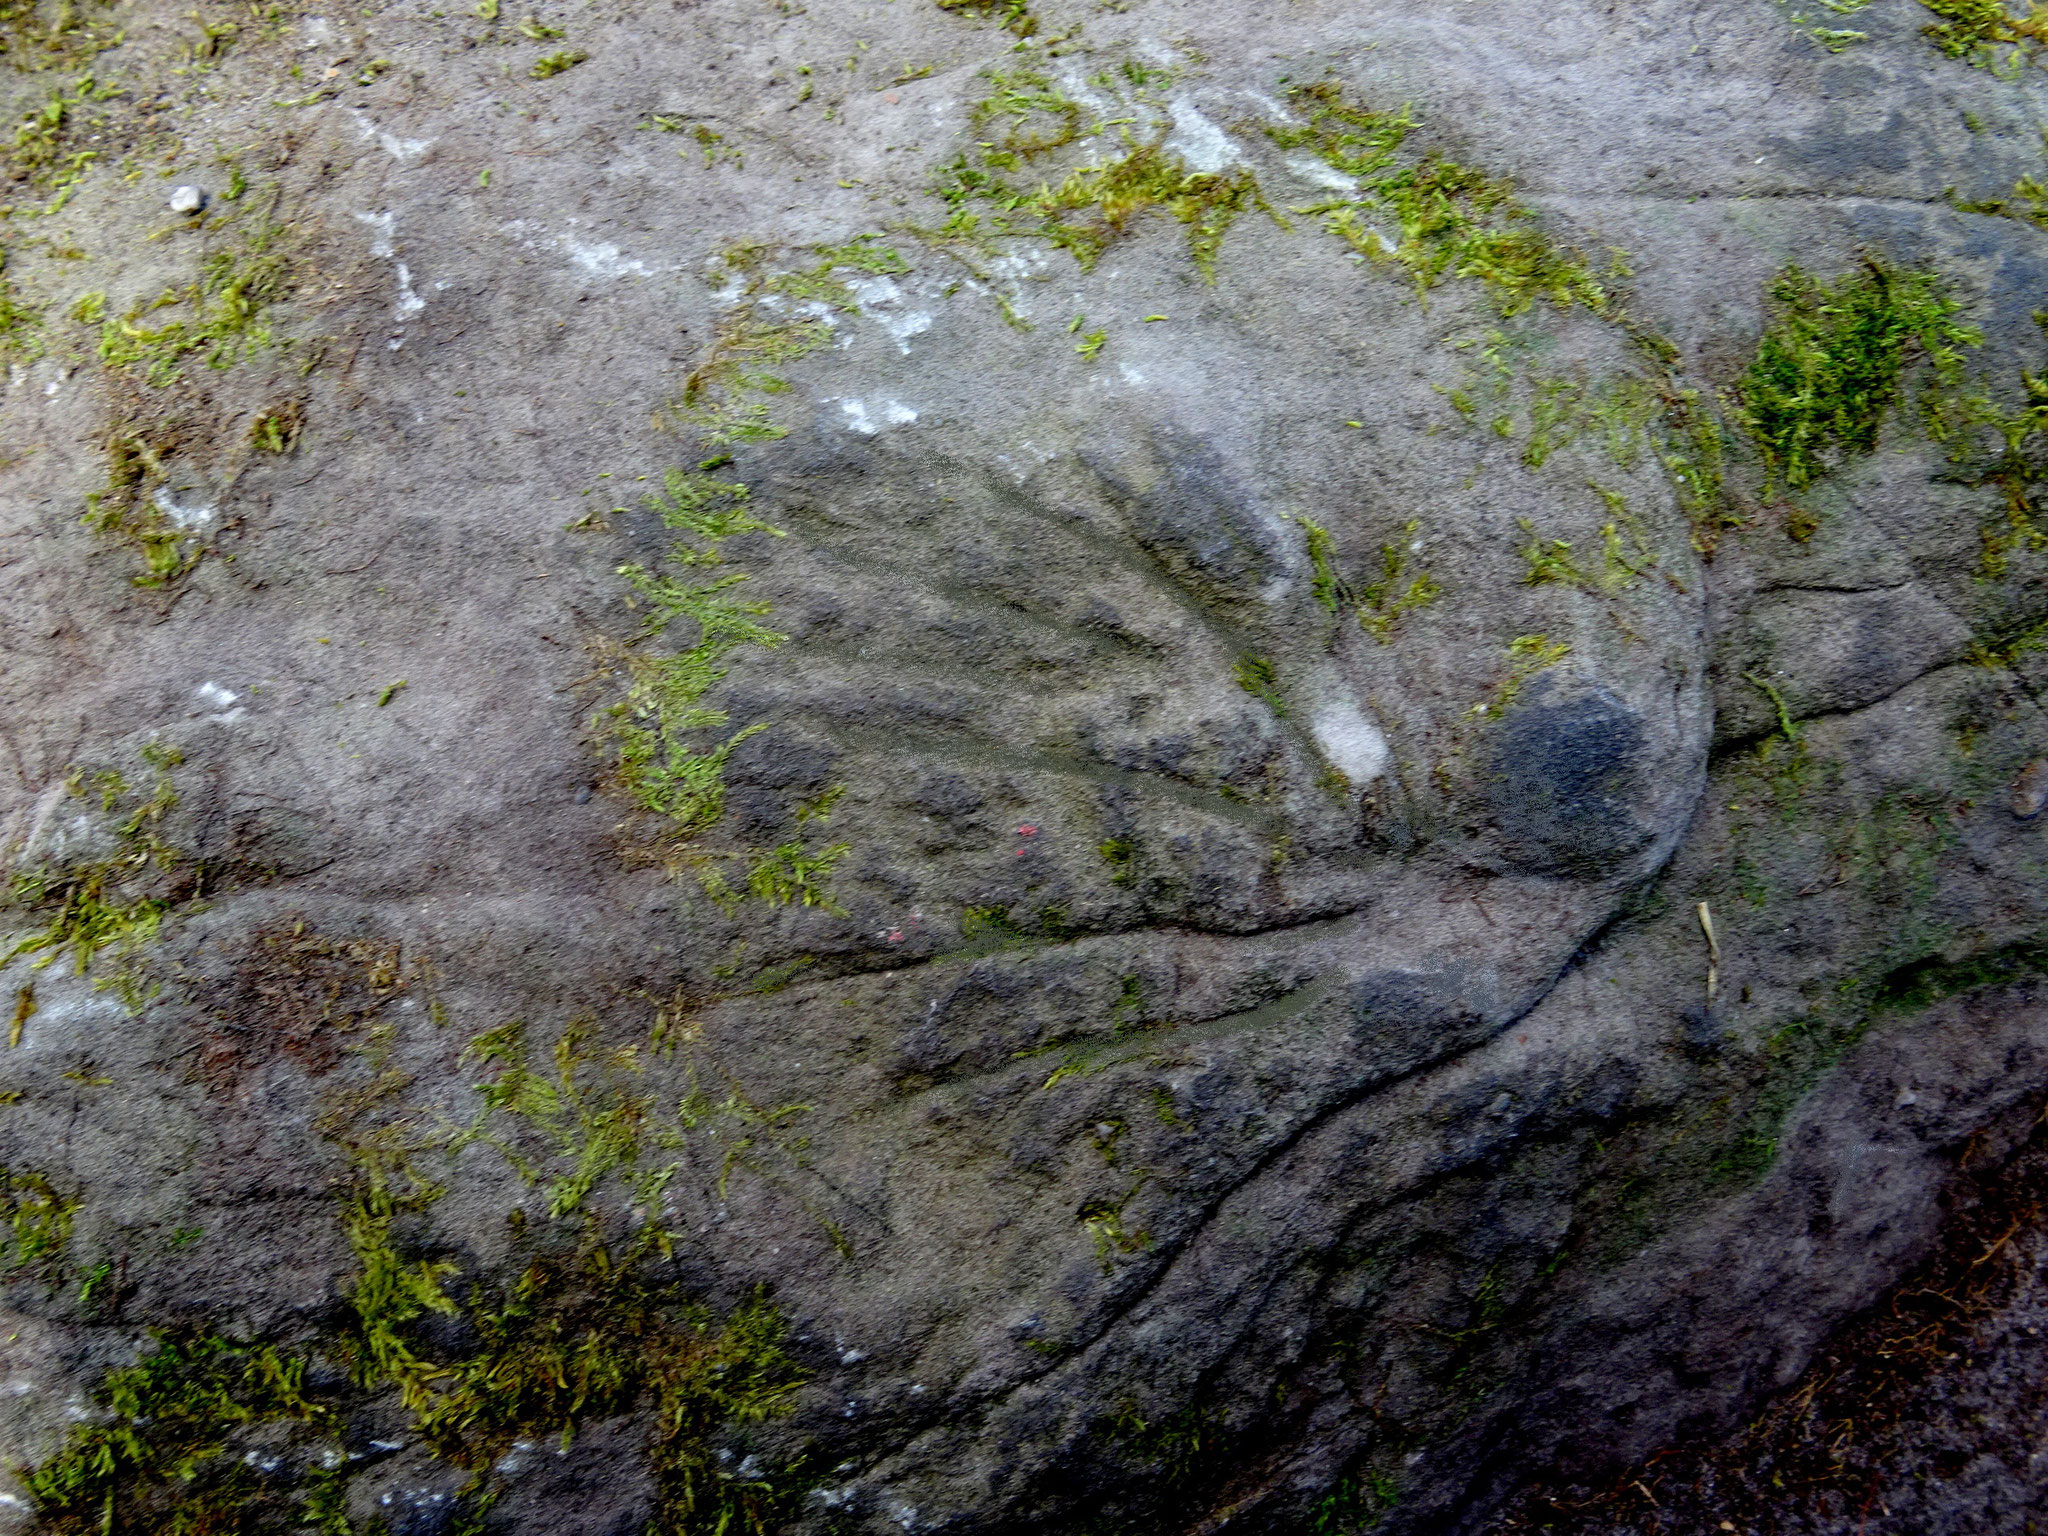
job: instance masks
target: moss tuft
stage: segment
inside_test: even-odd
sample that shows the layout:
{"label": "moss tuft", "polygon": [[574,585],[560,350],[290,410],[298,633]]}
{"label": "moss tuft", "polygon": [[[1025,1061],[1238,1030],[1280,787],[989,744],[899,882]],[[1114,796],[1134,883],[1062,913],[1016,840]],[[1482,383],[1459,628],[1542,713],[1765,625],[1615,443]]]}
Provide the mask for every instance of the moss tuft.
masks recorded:
{"label": "moss tuft", "polygon": [[35,1170],[0,1167],[0,1277],[9,1280],[38,1275],[53,1278],[61,1263],[70,1241],[73,1217],[80,1201],[62,1195],[45,1175]]}
{"label": "moss tuft", "polygon": [[1943,53],[1990,69],[2008,79],[2040,59],[2048,47],[2048,8],[2038,0],[2024,0],[2025,14],[2015,15],[2002,0],[1920,0],[1921,5],[1939,19],[1923,28],[1923,32]]}
{"label": "moss tuft", "polygon": [[996,22],[1020,38],[1030,37],[1038,31],[1038,22],[1031,13],[1028,0],[933,0],[940,10]]}
{"label": "moss tuft", "polygon": [[1541,229],[1533,212],[1515,200],[1511,182],[1429,152],[1415,158],[1402,153],[1417,123],[1408,108],[1381,112],[1348,102],[1334,82],[1293,87],[1289,103],[1305,121],[1298,125],[1267,127],[1267,135],[1282,149],[1306,151],[1358,185],[1356,193],[1300,208],[1372,261],[1391,263],[1406,271],[1424,295],[1453,276],[1482,281],[1503,317],[1521,313],[1539,301],[1605,313],[1610,301],[1605,283],[1578,253],[1558,246]]}
{"label": "moss tuft", "polygon": [[1928,270],[1894,267],[1868,257],[1862,267],[1829,284],[1792,265],[1778,275],[1769,291],[1773,318],[1737,388],[1744,420],[1771,477],[1794,491],[1804,487],[1846,456],[1871,453],[1886,417],[1900,400],[1909,368],[1924,366],[1936,386],[1953,385],[1960,376],[1964,347],[1981,342],[1981,334],[1953,318],[1962,307],[1942,278]]}
{"label": "moss tuft", "polygon": [[116,770],[74,771],[66,787],[70,798],[95,805],[101,814],[116,818],[110,832],[112,850],[97,858],[66,860],[59,854],[14,870],[1,906],[20,911],[42,926],[15,940],[0,956],[0,967],[22,956],[37,955],[35,969],[47,967],[68,953],[78,974],[85,975],[104,951],[117,956],[114,968],[99,981],[136,1011],[153,991],[140,966],[140,952],[157,934],[166,915],[203,893],[208,867],[163,837],[163,823],[179,801],[168,771],[183,762],[176,750],[152,744],[142,750],[155,782],[147,794],[133,790]]}

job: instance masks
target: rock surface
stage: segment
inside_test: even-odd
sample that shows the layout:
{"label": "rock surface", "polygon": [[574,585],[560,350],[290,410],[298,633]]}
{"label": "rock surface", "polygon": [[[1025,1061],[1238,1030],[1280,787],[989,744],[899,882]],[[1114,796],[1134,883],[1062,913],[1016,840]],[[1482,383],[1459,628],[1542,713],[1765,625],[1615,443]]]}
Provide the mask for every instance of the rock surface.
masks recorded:
{"label": "rock surface", "polygon": [[[1770,4],[1044,4],[729,0],[467,8],[1,10],[15,139],[0,320],[0,705],[14,1038],[0,1062],[4,1530],[154,1529],[178,1503],[248,1530],[435,1531],[1481,1531],[1531,1470],[1585,1476],[1738,1419],[1931,1248],[1958,1148],[2036,1111],[2048,1086],[2048,825],[2020,805],[2048,743],[2048,523],[2034,522],[2041,454],[2041,74],[2025,37],[1943,51],[1927,6],[1878,0],[1834,32]],[[1820,456],[1804,473],[1762,403],[1769,340],[1868,302],[1875,414],[1806,397]],[[1960,305],[1950,320],[1895,321],[1919,272]],[[1792,266],[1830,284],[1832,310],[1783,298]],[[1924,1507],[1922,1530],[1977,1530],[1962,1504]],[[167,215],[165,182],[208,187],[200,213]]]}

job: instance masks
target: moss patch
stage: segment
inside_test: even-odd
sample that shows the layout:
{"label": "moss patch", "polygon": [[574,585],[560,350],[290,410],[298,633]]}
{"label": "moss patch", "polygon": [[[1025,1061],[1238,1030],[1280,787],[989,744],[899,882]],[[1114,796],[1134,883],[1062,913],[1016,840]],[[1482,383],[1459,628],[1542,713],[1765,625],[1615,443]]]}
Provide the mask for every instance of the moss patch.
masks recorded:
{"label": "moss patch", "polygon": [[156,936],[166,915],[203,893],[209,871],[204,863],[164,838],[164,822],[179,802],[169,771],[183,761],[174,749],[153,745],[142,750],[155,781],[147,792],[135,790],[118,770],[74,771],[66,789],[69,797],[94,809],[107,822],[108,850],[97,857],[67,859],[59,852],[13,872],[3,905],[42,926],[14,940],[0,958],[0,966],[32,954],[39,970],[69,955],[77,974],[87,974],[104,952],[116,958],[98,984],[114,991],[134,1010],[155,990],[141,966],[142,951]]}
{"label": "moss patch", "polygon": [[70,1241],[73,1218],[80,1201],[62,1194],[46,1175],[36,1170],[0,1167],[0,1279],[14,1280],[30,1277],[53,1278],[61,1266]]}
{"label": "moss patch", "polygon": [[[273,336],[264,312],[291,293],[295,280],[293,264],[280,242],[284,227],[258,214],[234,242],[203,257],[198,277],[182,289],[172,289],[102,324],[98,347],[99,358],[110,368],[129,372],[156,389],[178,381],[189,363],[196,360],[213,370],[226,370],[272,344]],[[146,323],[159,309],[182,309],[183,315],[155,325]]]}
{"label": "moss patch", "polygon": [[1347,101],[1338,86],[1327,82],[1290,89],[1289,103],[1305,121],[1300,126],[1267,126],[1266,133],[1280,148],[1306,152],[1357,183],[1357,193],[1300,208],[1369,259],[1401,267],[1424,294],[1452,277],[1479,280],[1504,316],[1516,315],[1540,301],[1604,313],[1610,301],[1606,284],[1580,254],[1558,245],[1542,230],[1533,212],[1515,200],[1512,183],[1430,151],[1417,156],[1406,145],[1417,124],[1409,109],[1374,110]]}
{"label": "moss patch", "polygon": [[1737,388],[1745,424],[1764,460],[1769,477],[1797,491],[1847,456],[1871,453],[1887,416],[1901,400],[1909,369],[1923,368],[1935,386],[1951,386],[1960,378],[1964,347],[1980,343],[1982,334],[1956,320],[1961,305],[1944,280],[1930,270],[1896,267],[1868,257],[1861,268],[1828,283],[1793,265],[1779,274],[1770,287],[1771,322]]}
{"label": "moss patch", "polygon": [[1998,399],[1986,385],[1939,400],[1929,416],[1935,435],[1946,446],[1951,462],[1950,478],[1965,484],[1993,489],[1998,495],[1999,511],[1983,525],[1981,575],[1994,578],[2006,575],[2018,554],[2048,552],[2048,510],[2041,505],[2040,485],[2048,475],[2048,370],[2038,373],[2022,371],[2016,398]]}
{"label": "moss patch", "polygon": [[[1211,281],[1223,239],[1239,215],[1251,207],[1271,212],[1249,168],[1197,172],[1167,146],[1171,120],[1147,92],[1106,74],[1092,82],[1120,97],[1116,132],[1042,73],[1022,70],[987,74],[995,91],[973,107],[969,120],[977,141],[946,168],[936,190],[951,211],[942,228],[928,233],[937,243],[982,244],[994,239],[1037,238],[1069,251],[1085,272],[1152,213],[1165,214],[1187,227],[1189,256]],[[1109,137],[1122,147],[1121,155],[1104,156],[1099,142]]]}
{"label": "moss patch", "polygon": [[1920,0],[1922,7],[1938,18],[1922,31],[1943,53],[1979,65],[2009,78],[2041,59],[2048,46],[2048,8],[2038,0],[2023,0],[2025,12],[2016,15],[2003,0]]}
{"label": "moss patch", "polygon": [[599,716],[598,730],[615,744],[617,772],[628,794],[643,808],[664,819],[672,837],[686,837],[713,825],[724,812],[724,767],[733,748],[763,727],[756,725],[714,740],[730,717],[702,701],[726,675],[725,657],[742,646],[779,646],[787,637],[761,622],[768,605],[728,595],[750,578],[742,571],[705,575],[724,564],[723,541],[742,532],[783,533],[751,515],[746,485],[718,481],[701,472],[670,471],[664,492],[645,499],[666,525],[690,536],[673,544],[667,561],[681,576],[631,563],[618,569],[650,613],[640,633],[644,642],[679,628],[692,642],[680,650],[655,655],[635,647],[624,652],[629,681],[626,697]]}
{"label": "moss patch", "polygon": [[1032,36],[1038,31],[1038,22],[1031,13],[1028,0],[933,0],[941,11],[996,22],[1020,38]]}

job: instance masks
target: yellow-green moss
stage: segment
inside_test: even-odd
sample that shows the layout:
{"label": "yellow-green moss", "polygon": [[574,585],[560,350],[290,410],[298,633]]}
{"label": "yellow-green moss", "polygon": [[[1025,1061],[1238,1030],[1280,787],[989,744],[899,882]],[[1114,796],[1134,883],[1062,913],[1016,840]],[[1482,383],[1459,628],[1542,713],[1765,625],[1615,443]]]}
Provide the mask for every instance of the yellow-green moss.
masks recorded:
{"label": "yellow-green moss", "polygon": [[1265,132],[1281,148],[1309,153],[1358,184],[1354,195],[1327,199],[1297,210],[1321,218],[1324,226],[1372,261],[1396,264],[1424,294],[1451,277],[1481,281],[1502,315],[1514,316],[1541,300],[1565,309],[1579,304],[1599,314],[1610,304],[1606,283],[1578,253],[1557,245],[1541,228],[1534,213],[1515,200],[1513,183],[1429,151],[1417,157],[1405,149],[1417,123],[1408,108],[1383,112],[1349,103],[1336,85],[1326,82],[1292,88],[1289,103],[1303,120],[1299,125],[1269,125]]}
{"label": "yellow-green moss", "polygon": [[73,861],[45,859],[14,870],[3,905],[41,925],[0,952],[0,967],[22,956],[39,956],[33,963],[39,970],[68,955],[77,974],[88,974],[103,951],[115,955],[115,963],[99,982],[137,1010],[154,989],[141,968],[141,952],[155,938],[166,915],[202,892],[207,871],[201,862],[163,837],[163,822],[179,802],[168,771],[183,761],[175,749],[152,744],[142,750],[155,781],[147,794],[132,790],[118,770],[74,771],[66,792],[110,819],[111,851],[102,858]]}
{"label": "yellow-green moss", "polygon": [[1960,377],[1964,347],[1981,342],[1981,334],[1954,318],[1962,307],[1942,278],[1926,269],[1895,267],[1873,258],[1829,284],[1791,265],[1770,285],[1771,320],[1737,388],[1745,423],[1764,460],[1769,477],[1798,491],[1846,456],[1871,452],[1887,415],[1901,398],[1909,369],[1924,366],[1935,385],[1951,385]]}
{"label": "yellow-green moss", "polygon": [[0,1167],[0,1278],[14,1279],[37,1274],[48,1275],[60,1264],[68,1247],[78,1200],[61,1194],[47,1176],[37,1170]]}
{"label": "yellow-green moss", "polygon": [[1170,123],[1141,93],[1126,114],[1143,128],[1134,134],[1130,122],[1114,124],[1123,154],[1061,165],[1057,152],[1108,138],[1111,129],[1041,72],[1018,70],[988,72],[995,90],[969,113],[975,142],[946,167],[936,190],[951,211],[944,225],[928,234],[940,243],[984,244],[995,239],[1036,238],[1067,250],[1089,271],[1109,248],[1131,234],[1146,214],[1164,213],[1187,227],[1190,256],[1212,281],[1222,241],[1239,214],[1253,207],[1272,213],[1249,169],[1198,172],[1166,147]]}
{"label": "yellow-green moss", "polygon": [[2048,48],[2048,7],[2039,0],[2023,0],[2025,13],[2016,15],[2003,0],[1920,0],[1921,5],[1938,19],[1922,30],[1942,53],[1988,68],[2008,78],[2039,60]]}

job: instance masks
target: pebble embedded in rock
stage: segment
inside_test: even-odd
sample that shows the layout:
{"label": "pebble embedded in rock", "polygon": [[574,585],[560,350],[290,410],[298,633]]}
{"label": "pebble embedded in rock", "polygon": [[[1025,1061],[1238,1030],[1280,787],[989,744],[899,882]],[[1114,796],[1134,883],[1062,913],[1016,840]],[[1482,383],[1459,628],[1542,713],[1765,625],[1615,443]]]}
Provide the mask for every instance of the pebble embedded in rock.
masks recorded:
{"label": "pebble embedded in rock", "polygon": [[2037,757],[2022,770],[2013,783],[2010,795],[2010,803],[2013,814],[2022,819],[2030,819],[2039,814],[2048,804],[2048,757]]}
{"label": "pebble embedded in rock", "polygon": [[206,206],[207,195],[203,189],[186,184],[175,189],[170,197],[168,205],[171,211],[187,215],[197,214]]}

